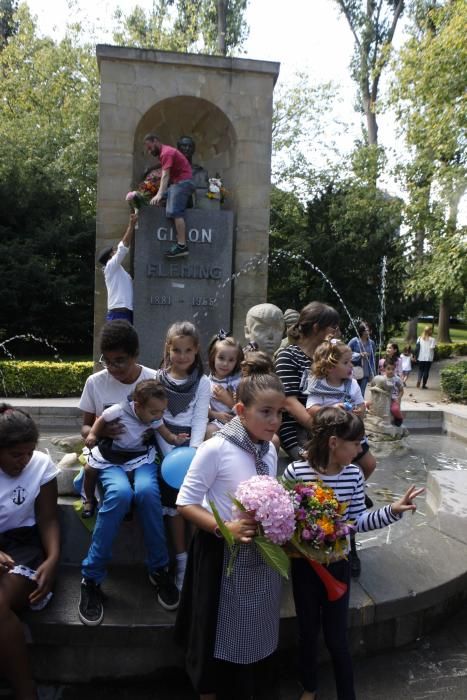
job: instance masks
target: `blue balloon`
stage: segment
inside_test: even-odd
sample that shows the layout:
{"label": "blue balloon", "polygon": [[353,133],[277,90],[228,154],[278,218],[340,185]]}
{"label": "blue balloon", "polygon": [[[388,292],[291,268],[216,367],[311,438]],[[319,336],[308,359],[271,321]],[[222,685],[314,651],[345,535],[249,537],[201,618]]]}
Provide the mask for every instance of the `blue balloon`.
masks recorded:
{"label": "blue balloon", "polygon": [[180,489],[191,462],[196,453],[196,449],[192,447],[179,447],[173,449],[170,453],[166,455],[162,462],[161,471],[162,477],[168,485],[176,489]]}

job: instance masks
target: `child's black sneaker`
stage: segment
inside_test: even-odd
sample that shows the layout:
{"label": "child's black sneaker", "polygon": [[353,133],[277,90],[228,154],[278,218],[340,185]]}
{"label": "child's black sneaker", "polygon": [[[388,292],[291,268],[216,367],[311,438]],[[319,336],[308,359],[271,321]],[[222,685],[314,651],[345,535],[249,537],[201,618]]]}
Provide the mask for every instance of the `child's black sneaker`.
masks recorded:
{"label": "child's black sneaker", "polygon": [[171,259],[188,256],[188,249],[187,245],[181,245],[176,242],[165,254],[165,258]]}
{"label": "child's black sneaker", "polygon": [[166,568],[161,568],[149,575],[149,580],[155,587],[157,591],[157,598],[160,605],[165,609],[169,611],[176,610],[178,607],[180,594],[171,576]]}
{"label": "child's black sneaker", "polygon": [[83,578],[81,585],[81,589],[79,605],[79,617],[83,624],[90,626],[98,626],[102,621],[104,616],[103,599],[103,595],[99,585],[92,580]]}

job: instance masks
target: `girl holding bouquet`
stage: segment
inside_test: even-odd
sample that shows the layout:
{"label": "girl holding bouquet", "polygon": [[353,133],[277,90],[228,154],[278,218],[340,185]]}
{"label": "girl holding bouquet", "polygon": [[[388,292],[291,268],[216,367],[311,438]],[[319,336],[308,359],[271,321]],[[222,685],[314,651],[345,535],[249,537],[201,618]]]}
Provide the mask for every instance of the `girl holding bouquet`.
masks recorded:
{"label": "girl holding bouquet", "polygon": [[277,454],[271,441],[280,426],[285,399],[282,383],[275,374],[255,373],[255,366],[250,365],[249,376],[243,377],[237,389],[236,416],[198,448],[177,498],[177,505],[183,516],[198,527],[191,545],[176,628],[176,639],[185,647],[187,670],[196,690],[204,700],[215,700],[218,692],[228,690],[233,698],[246,698],[255,694],[255,688],[262,677],[271,679],[265,668],[278,643],[280,600],[280,574],[267,565],[254,546],[240,546],[233,572],[227,576],[229,552],[209,505],[212,501],[235,540],[244,545],[250,545],[257,525],[253,515],[245,512],[240,519],[232,519],[232,496],[240,483],[256,475],[276,476]]}
{"label": "girl holding bouquet", "polygon": [[[331,488],[341,507],[342,519],[354,521],[356,530],[360,532],[381,528],[397,522],[406,511],[414,511],[417,507],[412,501],[425,490],[412,485],[401,498],[390,505],[371,511],[365,509],[363,476],[359,468],[352,462],[361,450],[361,440],[364,434],[363,422],[356,414],[338,407],[321,408],[316,415],[311,439],[307,447],[307,460],[291,463],[284,472],[284,479],[288,481],[321,482],[324,488]],[[334,556],[330,555],[330,562],[326,568],[336,579],[347,584],[347,592],[337,600],[329,601],[323,583],[305,558],[292,559],[292,584],[299,629],[299,659],[302,683],[305,688],[300,700],[315,700],[317,686],[318,635],[322,623],[325,642],[332,658],[338,700],[355,700],[352,663],[347,636],[347,619],[349,600],[350,571],[345,549]],[[302,530],[302,540],[304,544],[311,535],[310,530]]]}
{"label": "girl holding bouquet", "polygon": [[[349,346],[339,339],[330,337],[317,347],[313,356],[313,362],[307,388],[308,393],[306,407],[308,414],[313,418],[323,406],[333,405],[353,412],[363,419],[365,412],[365,403],[358,382],[353,377],[352,351]],[[376,458],[370,453],[368,439],[364,436],[361,442],[361,449],[354,461],[362,470],[365,481],[371,476],[376,467]],[[356,548],[355,535],[352,535],[350,555],[351,567],[351,573],[353,577],[359,577],[361,570],[361,565]],[[373,505],[372,501],[366,496],[365,504],[368,508]]]}

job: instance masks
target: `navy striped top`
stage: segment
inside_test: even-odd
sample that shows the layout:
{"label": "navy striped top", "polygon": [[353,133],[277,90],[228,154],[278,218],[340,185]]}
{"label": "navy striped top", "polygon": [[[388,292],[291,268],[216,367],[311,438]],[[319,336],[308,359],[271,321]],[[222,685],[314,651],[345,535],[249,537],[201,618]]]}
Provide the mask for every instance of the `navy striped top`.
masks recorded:
{"label": "navy striped top", "polygon": [[[305,392],[307,385],[309,371],[311,364],[311,359],[303,352],[299,346],[294,345],[290,345],[281,350],[278,355],[275,362],[275,370],[282,382],[286,396],[295,396],[302,405],[306,407],[307,396]],[[281,426],[279,431],[279,435],[282,447],[286,450],[296,447],[298,443],[297,432],[299,425],[293,416],[286,412],[284,412]]]}
{"label": "navy striped top", "polygon": [[366,511],[364,497],[364,483],[362,473],[359,467],[353,464],[345,466],[339,474],[329,475],[319,473],[305,461],[297,461],[288,465],[282,477],[287,481],[298,480],[309,482],[321,481],[325,486],[333,489],[338,502],[347,502],[348,506],[344,514],[345,519],[355,521],[358,533],[382,528],[400,520],[403,514],[395,514],[392,509],[391,504],[372,511]]}

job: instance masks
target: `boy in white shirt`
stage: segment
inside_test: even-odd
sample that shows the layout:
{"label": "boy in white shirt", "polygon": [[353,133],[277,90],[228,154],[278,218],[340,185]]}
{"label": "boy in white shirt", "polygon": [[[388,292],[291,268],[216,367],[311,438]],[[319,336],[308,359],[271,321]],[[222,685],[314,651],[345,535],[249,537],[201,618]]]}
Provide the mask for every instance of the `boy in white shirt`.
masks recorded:
{"label": "boy in white shirt", "polygon": [[138,216],[138,212],[131,212],[127,228],[122,239],[116,247],[108,246],[101,251],[98,256],[98,261],[103,267],[108,298],[107,305],[108,311],[106,317],[107,321],[122,319],[133,323],[133,280],[127,271],[123,268],[122,263],[129,251],[135,229]]}

